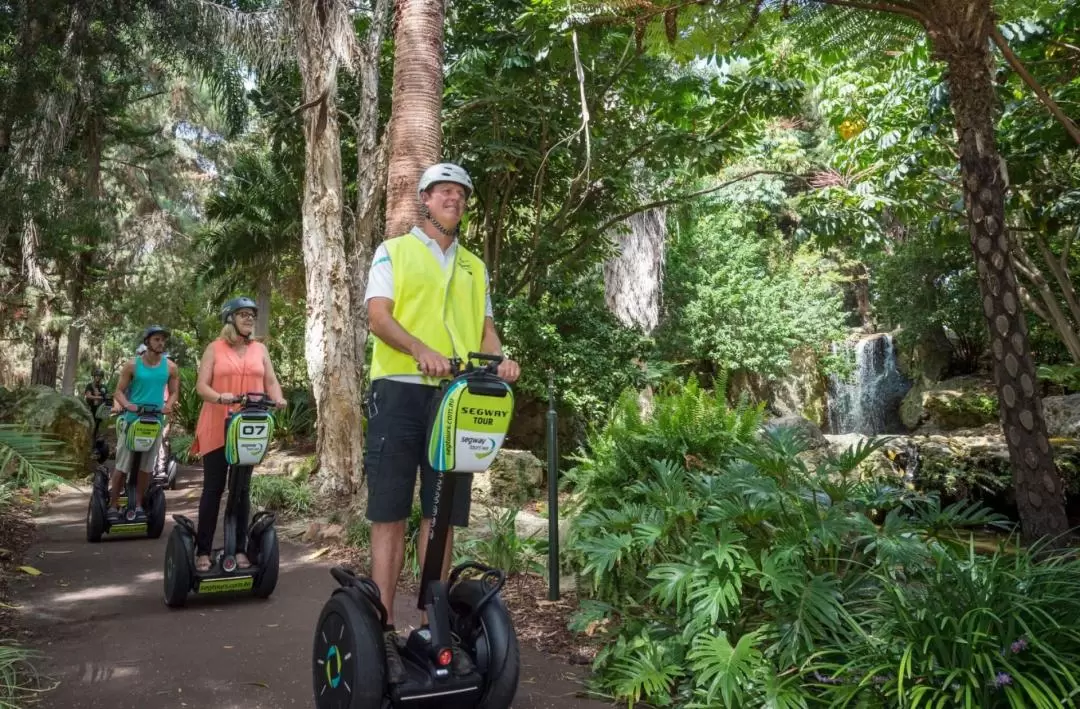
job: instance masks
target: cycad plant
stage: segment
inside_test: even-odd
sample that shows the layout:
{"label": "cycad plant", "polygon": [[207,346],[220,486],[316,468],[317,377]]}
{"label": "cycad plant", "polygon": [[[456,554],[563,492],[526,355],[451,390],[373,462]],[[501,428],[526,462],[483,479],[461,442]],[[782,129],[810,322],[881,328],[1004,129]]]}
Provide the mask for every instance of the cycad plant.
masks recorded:
{"label": "cycad plant", "polygon": [[[727,426],[706,438],[727,445],[693,446],[663,427],[671,412],[692,410],[710,397],[692,385],[657,396],[652,417],[622,412],[592,438],[576,473],[587,499],[569,541],[588,594],[576,624],[610,633],[595,662],[597,689],[624,701],[693,707],[924,706],[1062,706],[1079,688],[1080,636],[1069,628],[1080,594],[1080,563],[1056,555],[1038,558],[1025,550],[975,554],[969,532],[1004,526],[1005,520],[973,503],[942,506],[936,496],[914,493],[891,480],[866,473],[862,464],[882,443],[865,444],[810,467],[799,457],[805,446],[793,430],[746,431],[752,413],[711,414],[713,425]],[[651,457],[630,462],[626,452],[649,449]],[[670,453],[646,445],[666,435]]]}

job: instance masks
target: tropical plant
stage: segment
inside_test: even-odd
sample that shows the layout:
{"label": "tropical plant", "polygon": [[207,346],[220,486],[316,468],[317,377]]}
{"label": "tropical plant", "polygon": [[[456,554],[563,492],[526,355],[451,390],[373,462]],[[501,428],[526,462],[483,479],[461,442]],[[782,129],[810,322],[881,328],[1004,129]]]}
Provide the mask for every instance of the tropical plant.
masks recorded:
{"label": "tropical plant", "polygon": [[32,662],[41,658],[40,654],[34,651],[14,644],[8,640],[0,640],[0,709],[21,709],[35,692],[36,670]]}
{"label": "tropical plant", "polygon": [[[595,663],[597,689],[631,704],[642,700],[654,705],[803,707],[845,702],[854,706],[1057,706],[1080,689],[1080,636],[1067,625],[1079,599],[1080,561],[1023,549],[974,554],[969,531],[1003,527],[1005,519],[970,501],[943,506],[936,495],[917,493],[862,466],[885,441],[868,442],[810,465],[797,432],[783,428],[754,433],[752,412],[722,414],[708,396],[690,387],[656,396],[651,416],[643,416],[628,397],[605,427],[593,433],[575,473],[585,500],[571,530],[570,547],[587,598],[574,624],[604,640]],[[1018,598],[1026,588],[1034,591],[1022,604]]]}
{"label": "tropical plant", "polygon": [[37,432],[27,431],[22,427],[11,424],[0,424],[0,487],[29,488],[34,495],[38,495],[46,489],[64,482],[61,475],[77,463],[58,456],[58,452],[62,442]]}

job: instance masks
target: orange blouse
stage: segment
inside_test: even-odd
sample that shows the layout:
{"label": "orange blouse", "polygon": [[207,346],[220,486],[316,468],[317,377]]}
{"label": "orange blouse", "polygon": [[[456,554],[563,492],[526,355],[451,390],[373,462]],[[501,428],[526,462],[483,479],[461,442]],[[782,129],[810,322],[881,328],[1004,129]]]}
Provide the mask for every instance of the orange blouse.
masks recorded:
{"label": "orange blouse", "polygon": [[[220,393],[229,393],[238,396],[251,392],[265,392],[264,344],[253,341],[249,344],[243,357],[238,356],[237,351],[223,339],[213,341],[214,362],[210,385],[213,390]],[[205,454],[225,446],[225,422],[233,405],[204,402],[197,423],[192,453]]]}

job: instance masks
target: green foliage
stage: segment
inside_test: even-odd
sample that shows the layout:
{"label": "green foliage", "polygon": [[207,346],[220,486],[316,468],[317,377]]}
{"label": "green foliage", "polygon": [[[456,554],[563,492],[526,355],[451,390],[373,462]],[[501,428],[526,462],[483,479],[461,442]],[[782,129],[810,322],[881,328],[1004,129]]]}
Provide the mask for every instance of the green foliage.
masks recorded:
{"label": "green foliage", "polygon": [[[1003,518],[967,501],[943,507],[937,496],[911,492],[860,468],[884,441],[864,444],[809,468],[799,456],[804,444],[791,429],[754,434],[743,427],[752,417],[715,413],[711,431],[728,445],[690,445],[664,424],[673,417],[657,414],[644,422],[627,400],[604,429],[594,433],[577,475],[586,482],[583,509],[573,527],[569,548],[591,595],[574,626],[605,629],[595,666],[598,689],[630,704],[643,700],[655,706],[821,706],[846,703],[853,706],[1056,706],[1080,688],[1080,635],[1070,626],[1080,600],[1080,560],[1018,548],[976,555],[967,532],[1003,524]],[[692,388],[656,400],[656,411],[689,411],[700,407],[703,395]],[[645,442],[666,440],[666,447],[651,448]]]}
{"label": "green foliage", "polygon": [[281,441],[286,446],[292,445],[299,440],[313,437],[315,432],[315,409],[307,392],[298,392],[287,398],[287,404],[285,408],[277,410],[274,414],[275,425],[274,432],[275,440]]}
{"label": "green foliage", "polygon": [[0,640],[0,709],[19,709],[26,706],[26,703],[35,692],[34,684],[37,674],[32,662],[41,658],[39,653],[17,645],[9,640]]}
{"label": "green foliage", "polygon": [[172,452],[176,457],[179,463],[186,465],[194,464],[201,456],[195,455],[191,451],[195,438],[194,434],[174,434],[170,436]]}
{"label": "green foliage", "polygon": [[173,416],[185,433],[194,435],[199,417],[202,409],[203,402],[196,389],[198,370],[193,367],[179,367],[178,372],[180,391],[178,400],[173,411]]}
{"label": "green foliage", "polygon": [[57,456],[62,443],[43,434],[25,430],[21,427],[10,424],[0,424],[0,489],[11,488],[29,488],[35,496],[52,487],[63,483],[62,473],[67,471],[74,463]]}
{"label": "green foliage", "polygon": [[595,274],[574,283],[553,282],[542,296],[532,302],[523,297],[504,301],[496,300],[496,317],[506,352],[526,364],[515,389],[519,396],[530,395],[543,401],[547,399],[547,374],[553,371],[560,404],[585,421],[602,416],[623,389],[636,383],[642,374],[634,360],[648,351],[648,343],[637,333],[622,326],[604,306],[601,276]]}
{"label": "green foliage", "polygon": [[700,207],[701,214],[673,243],[669,252],[665,287],[668,318],[660,338],[673,353],[713,362],[725,370],[743,369],[768,376],[780,376],[790,369],[792,351],[803,347],[821,351],[843,335],[842,293],[837,285],[838,275],[829,263],[808,250],[793,251],[785,245],[773,217],[783,204],[783,182],[771,177],[761,181],[730,188],[711,207]]}
{"label": "green foliage", "polygon": [[254,509],[263,509],[275,511],[288,516],[302,517],[311,511],[314,503],[314,495],[306,480],[295,480],[290,477],[278,475],[254,475],[251,480],[250,487],[251,502]]}
{"label": "green foliage", "polygon": [[526,572],[542,573],[545,567],[541,562],[535,545],[517,536],[515,523],[518,513],[516,509],[500,509],[488,507],[486,529],[473,531],[468,537],[455,544],[455,564],[467,561],[475,561],[501,569],[508,575]]}

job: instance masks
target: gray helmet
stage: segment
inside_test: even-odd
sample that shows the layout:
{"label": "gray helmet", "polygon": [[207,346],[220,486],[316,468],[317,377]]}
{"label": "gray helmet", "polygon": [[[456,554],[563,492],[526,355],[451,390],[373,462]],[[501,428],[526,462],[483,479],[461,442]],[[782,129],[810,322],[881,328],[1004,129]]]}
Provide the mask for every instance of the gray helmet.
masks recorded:
{"label": "gray helmet", "polygon": [[235,312],[241,309],[251,309],[257,316],[258,312],[257,304],[251,298],[244,296],[233,298],[226,302],[221,309],[220,316],[223,324],[230,323]]}
{"label": "gray helmet", "polygon": [[102,368],[98,366],[95,366],[92,371],[92,377],[104,377],[104,372]]}
{"label": "gray helmet", "polygon": [[421,176],[417,190],[418,198],[432,185],[441,182],[450,182],[458,184],[466,189],[466,199],[470,196],[474,189],[471,179],[466,171],[461,167],[452,163],[440,163],[428,167]]}
{"label": "gray helmet", "polygon": [[166,338],[170,337],[170,331],[159,325],[151,325],[144,331],[141,342],[146,343],[151,336],[159,333],[163,334]]}
{"label": "gray helmet", "polygon": [[135,351],[136,356],[144,354],[147,350],[147,344],[139,344]]}

